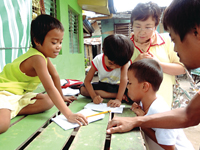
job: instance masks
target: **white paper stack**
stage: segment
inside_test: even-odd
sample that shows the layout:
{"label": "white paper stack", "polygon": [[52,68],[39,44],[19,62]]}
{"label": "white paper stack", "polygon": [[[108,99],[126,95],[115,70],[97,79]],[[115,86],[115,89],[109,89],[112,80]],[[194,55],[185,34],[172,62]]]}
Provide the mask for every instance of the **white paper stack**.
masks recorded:
{"label": "white paper stack", "polygon": [[66,96],[72,96],[76,95],[80,93],[79,89],[73,89],[69,87],[62,89],[63,95]]}
{"label": "white paper stack", "polygon": [[[79,124],[77,123],[72,123],[67,120],[64,115],[60,115],[56,116],[57,117],[50,119],[53,121],[57,124],[62,128],[65,130],[71,129],[74,128],[79,127]],[[85,116],[94,115],[92,114],[97,114],[98,112],[93,111],[90,109],[84,109],[78,112],[79,113],[80,113],[84,115]],[[103,119],[105,116],[105,114],[100,114],[102,115],[93,116],[88,118],[88,123],[94,122],[95,121]]]}
{"label": "white paper stack", "polygon": [[86,104],[84,108],[89,109],[95,110],[98,111],[106,111],[111,110],[111,112],[116,113],[122,113],[123,111],[123,107],[124,109],[125,105],[120,105],[120,107],[114,107],[116,108],[112,107],[108,107],[107,104],[107,103],[94,104],[92,101],[91,103],[88,103],[87,106]]}

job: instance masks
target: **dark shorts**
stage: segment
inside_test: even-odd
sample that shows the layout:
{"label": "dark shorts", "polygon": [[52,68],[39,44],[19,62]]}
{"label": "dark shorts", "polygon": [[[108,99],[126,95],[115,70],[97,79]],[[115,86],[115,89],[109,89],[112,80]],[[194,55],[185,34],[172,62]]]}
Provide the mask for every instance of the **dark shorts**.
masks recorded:
{"label": "dark shorts", "polygon": [[[99,81],[100,82],[93,82],[92,85],[94,90],[101,90],[111,93],[118,93],[119,85],[117,84],[111,84]],[[134,102],[128,97],[127,93],[128,91],[127,87],[124,94],[127,96],[129,102],[128,102],[124,100],[121,101],[129,104],[131,104]],[[84,83],[83,85],[82,83],[81,87],[83,86],[85,87]]]}

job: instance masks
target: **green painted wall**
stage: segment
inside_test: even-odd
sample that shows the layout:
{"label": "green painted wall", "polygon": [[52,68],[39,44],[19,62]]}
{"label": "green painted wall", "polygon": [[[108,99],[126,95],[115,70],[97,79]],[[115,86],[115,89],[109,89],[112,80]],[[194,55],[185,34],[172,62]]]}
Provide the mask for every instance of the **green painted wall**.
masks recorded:
{"label": "green painted wall", "polygon": [[[61,79],[67,79],[65,78],[73,79],[84,80],[85,76],[84,55],[83,31],[82,10],[80,6],[78,5],[77,0],[57,0],[57,9],[58,19],[62,22],[65,29],[65,33],[63,41],[62,53],[56,58],[51,60],[55,66],[59,74]],[[32,19],[32,0],[12,0],[10,1],[4,0],[0,6],[0,73],[6,64],[11,62],[29,49],[30,43],[30,27]],[[69,48],[69,33],[68,28],[69,30],[68,13],[68,8],[71,8],[75,13],[79,15],[79,41],[80,53],[74,53],[76,54],[69,53],[70,49]]]}
{"label": "green painted wall", "polygon": [[[57,3],[57,17],[62,23],[65,29],[65,32],[62,47],[62,54],[58,56],[54,59],[51,59],[52,62],[55,66],[59,74],[61,79],[67,79],[65,78],[72,79],[77,79],[83,81],[85,77],[84,57],[84,51],[83,32],[83,26],[82,15],[82,11],[81,7],[77,4],[77,0],[58,0]],[[69,44],[69,33],[68,28],[69,30],[68,13],[68,9],[71,8],[75,13],[79,14],[79,41],[80,53],[70,53]]]}

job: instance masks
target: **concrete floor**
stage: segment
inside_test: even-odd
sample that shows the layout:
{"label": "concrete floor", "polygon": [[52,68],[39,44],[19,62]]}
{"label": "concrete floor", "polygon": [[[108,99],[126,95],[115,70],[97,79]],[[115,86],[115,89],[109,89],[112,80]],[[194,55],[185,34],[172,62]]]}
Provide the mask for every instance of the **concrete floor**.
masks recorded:
{"label": "concrete floor", "polygon": [[[200,150],[200,124],[196,126],[183,129],[187,137],[191,142],[193,145],[195,150]],[[181,87],[188,92],[190,92],[191,91],[190,86],[191,88],[189,81],[189,79],[184,76],[183,77],[179,77],[178,80],[180,84]],[[93,81],[93,82],[97,82],[98,80],[98,76],[94,76]],[[198,84],[199,86],[200,84],[200,83]]]}

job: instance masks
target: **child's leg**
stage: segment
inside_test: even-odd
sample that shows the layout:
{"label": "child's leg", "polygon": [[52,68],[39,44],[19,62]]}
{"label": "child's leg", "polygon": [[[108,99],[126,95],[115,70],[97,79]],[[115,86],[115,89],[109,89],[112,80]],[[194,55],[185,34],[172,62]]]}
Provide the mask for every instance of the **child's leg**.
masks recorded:
{"label": "child's leg", "polygon": [[80,89],[80,94],[87,97],[91,97],[90,96],[85,86],[81,86]]}
{"label": "child's leg", "polygon": [[117,94],[118,93],[112,93],[101,90],[95,90],[95,92],[96,94],[101,96],[102,98],[109,99],[116,98]]}
{"label": "child's leg", "polygon": [[45,111],[53,107],[54,105],[53,103],[47,94],[43,94],[39,93],[41,94],[36,94],[38,95],[34,98],[31,99],[37,99],[35,103],[34,104],[30,104],[25,107],[21,110],[20,111],[18,114],[19,115],[24,115],[40,113]]}
{"label": "child's leg", "polygon": [[[101,90],[94,90],[96,94],[101,96],[103,98],[116,98],[117,94],[118,93],[112,93]],[[82,86],[80,89],[80,94],[87,97],[91,97],[90,96],[86,88],[84,87],[86,86]]]}
{"label": "child's leg", "polygon": [[10,126],[10,121],[11,111],[8,109],[0,109],[0,134],[8,130],[9,126]]}
{"label": "child's leg", "polygon": [[[118,90],[119,85],[112,85],[108,83],[100,82],[100,81],[98,82],[93,82],[92,85],[94,90],[96,94],[101,96],[103,98],[116,98]],[[81,84],[80,93],[84,96],[90,97],[89,93],[86,88],[84,84],[82,86]]]}

